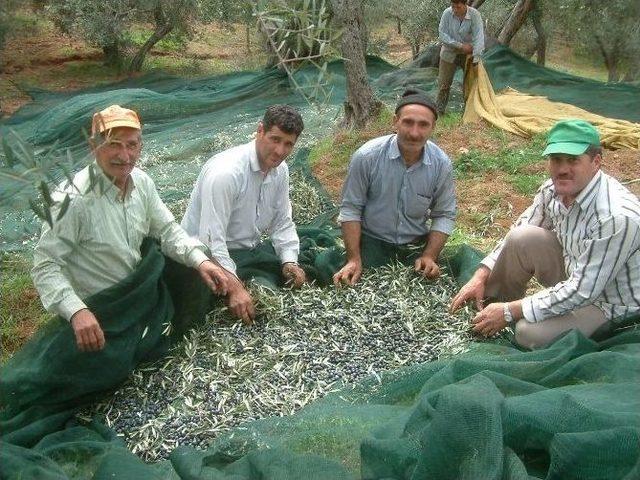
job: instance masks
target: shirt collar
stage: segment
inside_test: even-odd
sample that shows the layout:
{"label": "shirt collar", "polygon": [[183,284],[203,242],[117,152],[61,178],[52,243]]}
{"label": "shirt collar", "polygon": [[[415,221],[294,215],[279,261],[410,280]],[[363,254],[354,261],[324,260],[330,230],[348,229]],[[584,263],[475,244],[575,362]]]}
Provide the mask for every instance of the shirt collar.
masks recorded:
{"label": "shirt collar", "polygon": [[[104,172],[95,159],[90,166],[95,172],[97,181],[93,188],[94,193],[98,196],[106,195],[109,198],[116,200],[121,200],[120,190],[118,188],[113,182]],[[125,196],[129,197],[135,188],[135,182],[132,174],[130,174],[126,186]]]}
{"label": "shirt collar", "polygon": [[[467,9],[464,17],[463,20],[471,20],[471,18],[469,6],[467,6]],[[450,7],[449,6],[452,18],[459,20],[460,20],[460,18],[456,16],[452,8]]]}
{"label": "shirt collar", "polygon": [[580,205],[581,209],[585,209],[589,207],[591,203],[593,203],[598,192],[600,183],[602,178],[602,171],[599,170],[596,174],[583,190],[579,194],[574,201]]}
{"label": "shirt collar", "polygon": [[577,204],[581,210],[586,210],[594,201],[599,190],[600,182],[602,178],[602,171],[598,171],[592,179],[576,197],[573,203],[568,207],[565,206],[560,196],[556,193],[554,187],[553,195],[554,199],[567,211]]}
{"label": "shirt collar", "polygon": [[250,149],[249,158],[250,168],[252,172],[261,172],[260,164],[259,164],[256,147],[256,143],[253,139],[250,143]]}
{"label": "shirt collar", "polygon": [[270,169],[266,175],[262,172],[257,155],[257,152],[255,144],[255,139],[250,144],[250,155],[249,159],[250,167],[251,171],[255,173],[260,173],[263,178],[265,183],[269,183],[276,174],[275,172],[279,167],[274,168]]}
{"label": "shirt collar", "polygon": [[[402,156],[399,148],[397,138],[397,134],[394,134],[389,147],[389,157],[392,159],[397,159],[402,160]],[[429,141],[427,140],[423,148],[422,153],[422,160],[413,166],[420,164],[429,165],[431,164],[431,160],[428,151],[428,145]]]}

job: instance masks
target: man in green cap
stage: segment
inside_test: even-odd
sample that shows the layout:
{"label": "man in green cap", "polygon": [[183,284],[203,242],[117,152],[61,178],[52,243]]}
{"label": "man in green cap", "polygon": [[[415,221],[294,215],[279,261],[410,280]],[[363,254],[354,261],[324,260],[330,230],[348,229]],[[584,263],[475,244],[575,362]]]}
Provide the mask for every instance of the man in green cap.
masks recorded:
{"label": "man in green cap", "polygon": [[[515,324],[516,341],[525,348],[545,347],[561,334],[575,328],[588,337],[607,322],[615,322],[640,314],[640,203],[637,197],[613,178],[601,171],[602,151],[598,132],[590,123],[580,120],[566,120],[557,123],[550,131],[543,155],[547,156],[550,178],[539,190],[532,205],[522,214],[508,234],[484,260],[470,281],[462,287],[451,303],[451,312],[455,311],[468,301],[474,301],[479,311],[472,321],[474,332],[486,336],[492,336],[511,324]],[[534,276],[546,288],[532,295],[526,295],[527,282]]]}

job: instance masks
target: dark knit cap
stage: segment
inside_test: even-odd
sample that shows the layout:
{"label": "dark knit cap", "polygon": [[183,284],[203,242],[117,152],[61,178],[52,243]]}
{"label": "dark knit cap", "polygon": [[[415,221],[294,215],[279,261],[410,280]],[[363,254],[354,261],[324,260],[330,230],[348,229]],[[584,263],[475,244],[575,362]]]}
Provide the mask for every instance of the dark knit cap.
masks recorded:
{"label": "dark knit cap", "polygon": [[434,101],[428,96],[426,92],[416,88],[407,88],[399,99],[395,109],[395,113],[397,114],[398,110],[405,105],[412,104],[418,104],[423,105],[430,109],[433,113],[436,121],[438,117],[437,108]]}

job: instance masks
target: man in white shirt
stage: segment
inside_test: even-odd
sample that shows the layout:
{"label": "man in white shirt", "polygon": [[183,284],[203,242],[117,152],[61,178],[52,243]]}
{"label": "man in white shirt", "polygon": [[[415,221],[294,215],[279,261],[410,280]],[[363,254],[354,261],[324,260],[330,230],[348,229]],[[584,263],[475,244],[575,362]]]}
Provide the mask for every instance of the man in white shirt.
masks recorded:
{"label": "man in white shirt", "polygon": [[216,293],[227,293],[227,272],[206,257],[204,245],[187,235],[161,200],[151,178],[135,166],[142,149],[141,125],[137,113],[115,104],[94,115],[90,143],[96,162],[75,174],[72,184],[64,185],[56,195],[68,194],[71,199],[65,215],[51,226],[45,224],[39,241],[35,249],[32,278],[46,309],[70,321],[80,351],[102,350],[106,342],[100,319],[85,305],[85,299],[119,283],[133,272],[141,261],[141,245],[144,238],[150,236],[160,240],[163,253],[180,263],[197,269],[205,283]]}
{"label": "man in white shirt", "polygon": [[[601,326],[609,322],[615,323],[640,315],[640,203],[637,197],[613,178],[600,171],[602,156],[599,134],[591,124],[581,120],[566,120],[557,123],[550,131],[544,155],[548,155],[550,179],[541,186],[532,204],[519,218],[507,236],[483,261],[473,277],[454,298],[451,305],[452,313],[471,299],[480,311],[472,320],[474,332],[487,336],[493,335],[515,322],[516,342],[531,349],[546,346],[562,333],[575,328],[589,337]],[[546,288],[532,295],[525,295],[527,284],[533,275]],[[485,298],[497,298],[498,302],[484,306]]]}
{"label": "man in white shirt", "polygon": [[285,160],[292,150],[304,127],[302,119],[298,111],[288,105],[275,105],[269,107],[258,126],[255,140],[219,153],[206,162],[195,184],[182,224],[185,230],[208,246],[212,254],[227,271],[238,277],[235,282],[231,281],[229,289],[229,306],[233,313],[247,322],[252,322],[255,313],[252,301],[240,280],[247,280],[254,273],[238,267],[233,258],[239,254],[271,247],[263,241],[263,235],[269,235],[275,259],[283,281],[299,287],[306,281],[305,272],[298,264],[299,240],[292,218],[291,203],[289,197],[289,172]]}
{"label": "man in white shirt", "polygon": [[451,5],[443,12],[439,25],[439,38],[441,45],[438,80],[439,90],[436,102],[439,115],[444,115],[454,75],[458,67],[466,69],[467,56],[472,56],[472,65],[476,65],[479,61],[484,48],[484,33],[481,15],[475,8],[468,6],[465,0],[451,0]]}

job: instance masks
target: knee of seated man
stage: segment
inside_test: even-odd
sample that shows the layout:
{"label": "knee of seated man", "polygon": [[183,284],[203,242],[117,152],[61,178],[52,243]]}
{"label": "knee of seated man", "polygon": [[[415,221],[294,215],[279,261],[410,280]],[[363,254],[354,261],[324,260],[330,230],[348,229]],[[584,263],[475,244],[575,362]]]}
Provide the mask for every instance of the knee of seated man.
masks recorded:
{"label": "knee of seated man", "polygon": [[543,232],[544,230],[539,227],[533,227],[529,225],[523,225],[512,228],[505,237],[505,243],[513,245],[513,244],[524,247],[528,245],[532,245],[540,241],[538,229]]}
{"label": "knee of seated man", "polygon": [[547,346],[549,342],[547,337],[543,331],[542,325],[537,323],[532,323],[522,319],[515,324],[515,337],[516,341],[520,346],[531,349],[538,349]]}

